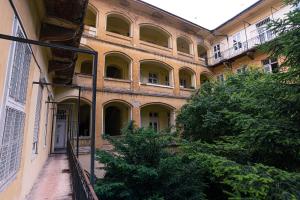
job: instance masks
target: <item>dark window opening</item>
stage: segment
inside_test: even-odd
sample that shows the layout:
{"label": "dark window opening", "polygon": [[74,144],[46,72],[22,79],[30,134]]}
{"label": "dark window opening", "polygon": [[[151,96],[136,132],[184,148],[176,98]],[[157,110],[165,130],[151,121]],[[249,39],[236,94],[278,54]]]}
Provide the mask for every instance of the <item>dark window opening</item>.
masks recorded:
{"label": "dark window opening", "polygon": [[79,136],[90,136],[90,106],[86,104],[87,105],[81,105],[80,108],[80,129]]}
{"label": "dark window opening", "polygon": [[130,23],[126,20],[121,17],[122,16],[111,15],[107,17],[107,26],[106,30],[109,32],[115,33],[118,34],[129,37],[130,35]]}
{"label": "dark window opening", "polygon": [[83,74],[88,75],[92,75],[93,65],[92,61],[88,60],[89,61],[83,61],[81,64],[81,69],[80,73]]}
{"label": "dark window opening", "polygon": [[120,69],[114,66],[108,66],[106,72],[106,77],[110,78],[121,79],[122,79],[122,73]]}
{"label": "dark window opening", "polygon": [[105,134],[107,134],[111,136],[117,136],[121,135],[121,110],[118,108],[114,106],[111,106],[107,108],[105,114]]}

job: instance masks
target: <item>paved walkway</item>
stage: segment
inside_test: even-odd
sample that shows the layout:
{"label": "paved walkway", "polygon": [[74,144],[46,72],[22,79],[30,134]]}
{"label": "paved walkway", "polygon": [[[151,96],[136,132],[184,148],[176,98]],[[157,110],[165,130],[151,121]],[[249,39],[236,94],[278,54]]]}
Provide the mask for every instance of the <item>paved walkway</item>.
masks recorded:
{"label": "paved walkway", "polygon": [[40,174],[29,195],[27,195],[26,200],[71,200],[72,198],[71,182],[70,177],[68,160],[66,155],[53,155],[50,156]]}

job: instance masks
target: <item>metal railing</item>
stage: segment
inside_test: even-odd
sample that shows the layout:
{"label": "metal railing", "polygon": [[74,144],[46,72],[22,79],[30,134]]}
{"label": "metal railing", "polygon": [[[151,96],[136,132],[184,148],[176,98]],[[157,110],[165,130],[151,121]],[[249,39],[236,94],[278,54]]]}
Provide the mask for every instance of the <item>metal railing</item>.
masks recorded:
{"label": "metal railing", "polygon": [[220,56],[215,57],[215,55],[211,56],[213,57],[208,58],[208,64],[210,65],[214,65],[219,63],[225,60],[232,58],[241,54],[245,52],[269,41],[270,41],[276,37],[276,35],[271,32],[267,32],[269,31],[262,33],[244,42],[240,42],[235,44],[235,46],[229,48],[223,51],[221,51]]}
{"label": "metal railing", "polygon": [[73,195],[73,199],[76,200],[98,200],[98,199],[92,186],[90,183],[89,179],[80,164],[78,159],[75,155],[73,147],[70,141],[68,141],[67,146],[67,150],[70,170],[72,183]]}

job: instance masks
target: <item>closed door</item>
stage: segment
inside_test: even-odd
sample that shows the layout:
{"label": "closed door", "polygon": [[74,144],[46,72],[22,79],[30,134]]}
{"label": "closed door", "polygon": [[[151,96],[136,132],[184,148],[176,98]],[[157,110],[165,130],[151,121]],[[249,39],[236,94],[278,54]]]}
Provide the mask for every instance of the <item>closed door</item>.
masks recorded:
{"label": "closed door", "polygon": [[66,121],[57,121],[56,126],[55,143],[55,148],[57,149],[61,148],[65,148],[65,144],[66,128]]}

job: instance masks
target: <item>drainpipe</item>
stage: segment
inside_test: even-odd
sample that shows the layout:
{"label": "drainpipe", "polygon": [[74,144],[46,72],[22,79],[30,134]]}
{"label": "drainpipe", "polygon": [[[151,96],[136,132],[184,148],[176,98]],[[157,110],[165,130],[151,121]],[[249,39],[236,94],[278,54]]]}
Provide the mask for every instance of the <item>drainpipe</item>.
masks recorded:
{"label": "drainpipe", "polygon": [[76,153],[78,159],[79,157],[79,142],[80,126],[80,110],[81,94],[81,88],[79,85],[78,90],[78,95],[77,110],[77,134]]}
{"label": "drainpipe", "polygon": [[244,21],[244,30],[246,39],[247,51],[249,49],[248,38],[246,28],[246,22],[250,27],[251,24],[247,22]]}
{"label": "drainpipe", "polygon": [[51,130],[50,147],[50,152],[49,150],[50,154],[54,153],[52,151],[53,142],[54,128],[55,113],[55,105],[53,104],[52,103],[53,107],[52,109],[51,107],[52,113],[52,124],[51,127],[52,125]]}

